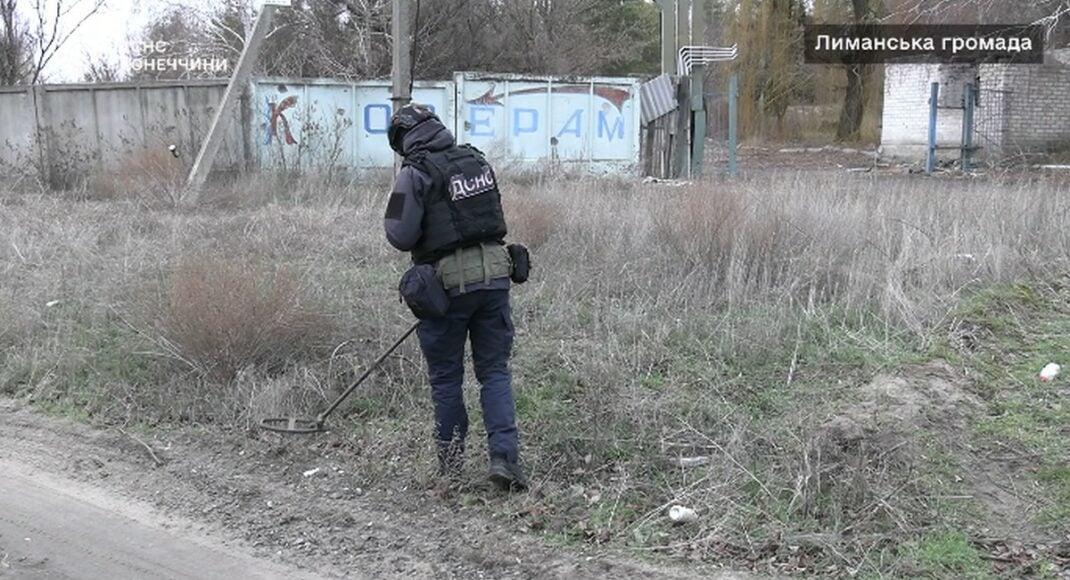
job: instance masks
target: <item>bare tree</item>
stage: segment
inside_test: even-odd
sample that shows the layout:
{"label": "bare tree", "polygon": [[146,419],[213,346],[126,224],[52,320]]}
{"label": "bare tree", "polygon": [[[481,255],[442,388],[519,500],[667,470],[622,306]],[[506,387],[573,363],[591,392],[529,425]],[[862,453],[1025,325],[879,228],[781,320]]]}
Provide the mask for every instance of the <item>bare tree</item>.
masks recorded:
{"label": "bare tree", "polygon": [[[857,136],[861,127],[865,112],[865,100],[866,84],[872,75],[872,65],[852,64],[845,67],[847,79],[843,109],[842,107],[837,130],[837,137],[841,139],[849,139]],[[879,17],[881,0],[851,0],[852,14],[855,24],[871,23]]]}
{"label": "bare tree", "polygon": [[[33,0],[34,28],[30,34],[32,41],[30,72],[30,83],[35,84],[40,81],[43,71],[74,33],[103,8],[108,0]],[[86,11],[79,17],[76,12],[81,7],[87,7]]]}
{"label": "bare tree", "polygon": [[219,10],[210,15],[208,25],[206,29],[206,43],[198,49],[218,57],[227,59],[231,62],[237,62],[244,48],[245,40],[252,29],[255,18],[255,12],[250,0],[224,0]]}
{"label": "bare tree", "polygon": [[[391,49],[389,0],[295,0],[292,7],[278,11],[255,69],[258,74],[299,77],[366,78],[389,74]],[[169,44],[168,56],[180,59],[223,59],[236,63],[255,19],[252,1],[248,0],[227,0],[214,6],[212,10],[200,12],[179,8],[168,11],[148,26],[143,34],[146,41],[163,41]],[[138,76],[157,79],[190,76],[183,71],[139,71]]]}
{"label": "bare tree", "polygon": [[83,74],[82,79],[85,82],[95,83],[110,82],[118,82],[124,80],[124,76],[119,63],[106,56],[93,56],[85,54],[86,70]]}
{"label": "bare tree", "polygon": [[0,86],[22,84],[30,78],[30,70],[32,43],[26,23],[22,22],[16,9],[16,0],[0,0]]}
{"label": "bare tree", "polygon": [[888,10],[884,22],[894,24],[1029,24],[1043,26],[1045,33],[1045,45],[1049,47],[1070,47],[1070,0],[1018,0],[1011,2],[1004,0],[885,0]]}
{"label": "bare tree", "polygon": [[[478,70],[557,74],[618,74],[658,68],[658,10],[642,0],[414,0],[413,18],[415,75],[424,78],[448,78],[456,70]],[[257,66],[257,73],[276,76],[354,79],[381,78],[390,75],[393,40],[391,36],[392,0],[294,0],[292,7],[278,11]],[[233,62],[240,52],[253,17],[250,0],[226,0],[214,14],[192,19],[186,10],[167,14],[151,26],[149,40],[165,40],[177,46],[180,40],[203,56],[230,57]]]}
{"label": "bare tree", "polygon": [[1070,26],[1067,25],[1067,21],[1070,20],[1070,0],[1060,0],[1057,2],[1037,2],[1046,6],[1043,9],[1048,13],[1037,19],[1035,23],[1044,25],[1047,29],[1049,37],[1053,36],[1057,31],[1060,32],[1064,39],[1070,35]]}
{"label": "bare tree", "polygon": [[389,75],[392,44],[390,34],[391,1],[387,0],[304,1],[296,0],[291,8],[276,13],[274,30],[270,33],[257,69],[271,75],[299,77],[328,77],[346,79],[374,78]]}
{"label": "bare tree", "polygon": [[1004,0],[886,0],[888,7],[886,22],[907,24],[922,23],[1003,24],[1036,24],[1044,27],[1049,44],[1061,45],[1070,40],[1070,0],[1022,0],[1011,2]]}
{"label": "bare tree", "polygon": [[447,76],[455,70],[481,70],[549,74],[619,74],[656,71],[658,62],[659,14],[655,6],[639,0],[504,0],[497,2],[474,0],[424,0],[417,23],[416,60],[418,71],[427,76]]}
{"label": "bare tree", "polygon": [[894,23],[913,24],[917,23],[964,24],[1021,24],[1030,23],[1043,24],[1053,31],[1065,17],[1070,14],[1070,0],[1022,0],[1011,2],[1004,0],[887,0],[888,13],[886,20]]}
{"label": "bare tree", "polygon": [[[176,6],[162,13],[142,31],[139,47],[160,46],[161,53],[152,48],[149,53],[152,57],[161,58],[172,65],[162,68],[136,67],[131,79],[166,80],[228,76],[232,73],[229,66],[216,68],[215,63],[234,65],[239,59],[255,19],[255,14],[251,0],[227,0],[212,6],[209,10],[194,10],[184,6]],[[258,61],[263,69],[263,63],[271,59],[262,58]],[[207,62],[214,66],[200,66]]]}

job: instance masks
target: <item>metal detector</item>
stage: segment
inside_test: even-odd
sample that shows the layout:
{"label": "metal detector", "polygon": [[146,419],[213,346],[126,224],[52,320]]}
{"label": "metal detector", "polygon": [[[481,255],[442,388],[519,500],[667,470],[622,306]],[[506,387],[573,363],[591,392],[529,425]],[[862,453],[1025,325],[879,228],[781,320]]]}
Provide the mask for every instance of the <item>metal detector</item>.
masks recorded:
{"label": "metal detector", "polygon": [[325,431],[324,424],[327,417],[399,346],[419,327],[419,321],[411,327],[354,382],[325,410],[314,418],[296,417],[279,417],[262,419],[258,425],[263,429],[282,433],[305,434]]}

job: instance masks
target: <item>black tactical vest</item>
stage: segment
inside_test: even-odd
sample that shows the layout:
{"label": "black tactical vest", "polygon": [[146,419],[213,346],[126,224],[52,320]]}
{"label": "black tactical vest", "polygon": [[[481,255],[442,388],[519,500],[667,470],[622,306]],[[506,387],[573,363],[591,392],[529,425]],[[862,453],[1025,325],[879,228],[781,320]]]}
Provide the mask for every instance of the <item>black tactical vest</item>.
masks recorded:
{"label": "black tactical vest", "polygon": [[418,264],[433,263],[457,249],[477,244],[481,242],[502,241],[507,233],[499,192],[493,170],[478,150],[468,145],[460,145],[443,151],[429,152],[421,151],[406,157],[403,165],[416,167],[432,178],[432,188],[425,193],[421,237],[412,251],[413,261]]}

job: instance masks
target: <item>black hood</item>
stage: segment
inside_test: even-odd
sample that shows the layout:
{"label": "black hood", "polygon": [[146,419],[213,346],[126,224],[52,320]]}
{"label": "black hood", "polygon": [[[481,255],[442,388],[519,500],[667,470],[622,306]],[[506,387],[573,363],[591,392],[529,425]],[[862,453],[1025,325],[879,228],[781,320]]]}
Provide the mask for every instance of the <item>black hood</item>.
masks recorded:
{"label": "black hood", "polygon": [[402,141],[402,155],[408,155],[414,152],[422,150],[433,152],[447,149],[455,145],[455,139],[452,133],[440,122],[434,119],[430,119],[414,127],[405,134]]}

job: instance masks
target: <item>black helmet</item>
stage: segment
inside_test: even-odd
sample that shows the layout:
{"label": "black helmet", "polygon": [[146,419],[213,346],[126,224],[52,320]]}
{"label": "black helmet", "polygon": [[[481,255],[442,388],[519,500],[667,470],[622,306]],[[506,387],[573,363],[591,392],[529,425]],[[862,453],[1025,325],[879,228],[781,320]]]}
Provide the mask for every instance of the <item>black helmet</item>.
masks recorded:
{"label": "black helmet", "polygon": [[394,151],[401,155],[404,136],[413,128],[429,120],[440,121],[436,114],[426,106],[418,103],[409,103],[400,108],[392,115],[388,131],[389,144]]}

